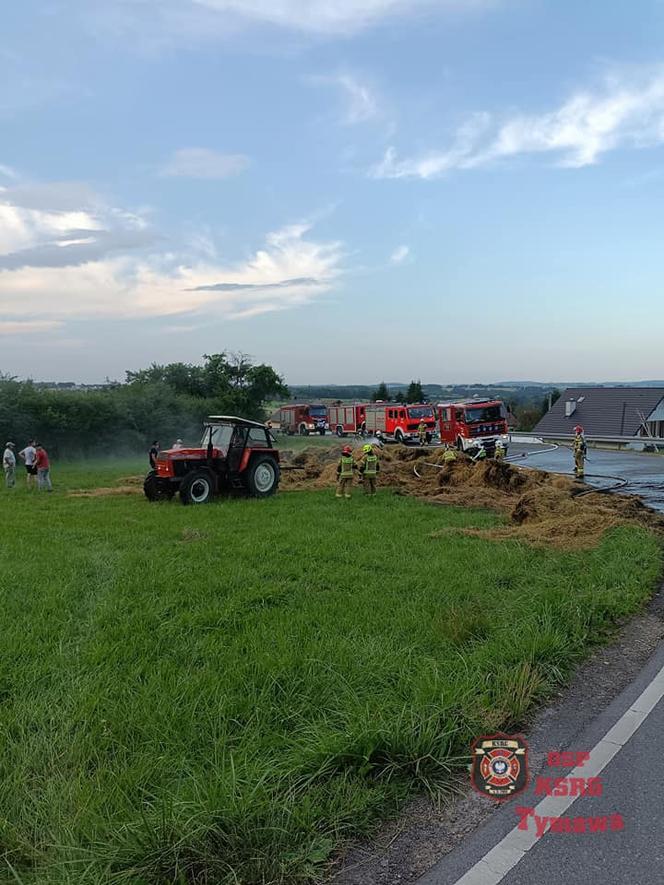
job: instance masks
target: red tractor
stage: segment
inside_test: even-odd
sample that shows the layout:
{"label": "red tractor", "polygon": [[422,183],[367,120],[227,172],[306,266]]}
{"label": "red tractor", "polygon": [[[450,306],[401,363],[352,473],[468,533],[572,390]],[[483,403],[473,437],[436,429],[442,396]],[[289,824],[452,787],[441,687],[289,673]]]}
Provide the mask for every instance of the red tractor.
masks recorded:
{"label": "red tractor", "polygon": [[264,424],[230,416],[211,416],[205,424],[201,447],[173,449],[158,452],[155,469],[149,472],[144,482],[144,492],[149,501],[170,500],[178,491],[182,504],[202,504],[210,502],[215,495],[236,493],[262,498],[273,494],[278,488],[280,476],[279,453],[273,446],[273,437]]}

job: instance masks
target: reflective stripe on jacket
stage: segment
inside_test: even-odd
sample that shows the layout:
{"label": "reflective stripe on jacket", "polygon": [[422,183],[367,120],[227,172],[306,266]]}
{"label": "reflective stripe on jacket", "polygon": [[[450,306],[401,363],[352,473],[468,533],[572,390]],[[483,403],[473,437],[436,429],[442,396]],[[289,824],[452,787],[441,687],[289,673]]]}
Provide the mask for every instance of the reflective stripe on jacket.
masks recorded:
{"label": "reflective stripe on jacket", "polygon": [[338,475],[343,478],[352,477],[355,466],[354,461],[352,456],[341,456],[338,467]]}
{"label": "reflective stripe on jacket", "polygon": [[379,471],[378,459],[376,455],[366,454],[362,460],[362,471],[365,476],[375,476]]}

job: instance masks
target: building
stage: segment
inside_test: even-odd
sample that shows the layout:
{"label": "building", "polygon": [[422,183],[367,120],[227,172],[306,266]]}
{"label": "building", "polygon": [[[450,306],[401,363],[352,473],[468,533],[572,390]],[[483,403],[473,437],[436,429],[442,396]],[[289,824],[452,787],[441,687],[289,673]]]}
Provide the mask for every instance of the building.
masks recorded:
{"label": "building", "polygon": [[649,437],[664,438],[664,387],[587,387],[587,388],[567,388],[533,430],[539,435],[552,438],[572,436],[576,425],[581,425],[588,438],[631,437]]}

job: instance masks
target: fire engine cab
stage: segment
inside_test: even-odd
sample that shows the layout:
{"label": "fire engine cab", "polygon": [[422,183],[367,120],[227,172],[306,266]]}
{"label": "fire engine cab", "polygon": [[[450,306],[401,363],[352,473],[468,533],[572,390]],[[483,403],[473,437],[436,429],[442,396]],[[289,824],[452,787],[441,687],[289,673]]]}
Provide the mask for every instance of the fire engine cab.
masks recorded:
{"label": "fire engine cab", "polygon": [[328,422],[330,430],[341,437],[349,433],[355,434],[363,432],[366,426],[365,417],[366,406],[363,404],[353,404],[349,405],[329,406],[327,411],[328,415]]}
{"label": "fire engine cab", "polygon": [[281,431],[290,435],[297,434],[305,436],[314,432],[324,435],[327,428],[327,407],[322,404],[294,404],[280,407],[279,418]]}
{"label": "fire engine cab", "polygon": [[366,433],[375,434],[378,430],[386,438],[391,438],[401,443],[418,438],[418,427],[423,419],[427,428],[427,440],[430,441],[435,431],[435,416],[433,406],[426,404],[418,404],[410,405],[395,403],[378,402],[365,405],[365,411]]}
{"label": "fire engine cab", "polygon": [[501,401],[468,400],[464,401],[438,404],[437,411],[441,442],[456,446],[460,450],[474,454],[483,446],[489,456],[494,455],[496,443],[500,440],[507,451],[509,440],[505,409]]}

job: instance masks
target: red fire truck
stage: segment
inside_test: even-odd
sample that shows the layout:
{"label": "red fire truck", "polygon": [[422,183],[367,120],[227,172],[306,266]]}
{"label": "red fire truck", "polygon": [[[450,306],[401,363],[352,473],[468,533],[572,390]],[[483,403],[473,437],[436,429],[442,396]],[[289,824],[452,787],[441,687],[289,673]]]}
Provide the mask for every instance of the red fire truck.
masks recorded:
{"label": "red fire truck", "polygon": [[437,407],[440,437],[442,442],[456,446],[459,450],[475,454],[482,445],[489,456],[494,454],[496,443],[500,440],[507,451],[509,440],[505,407],[501,401],[466,400],[457,402],[440,403]]}
{"label": "red fire truck", "polygon": [[350,434],[362,433],[365,428],[365,412],[366,406],[363,404],[351,404],[349,405],[329,406],[327,411],[329,428],[334,433],[341,437]]}
{"label": "red fire truck", "polygon": [[279,411],[279,420],[281,431],[290,435],[297,434],[305,436],[314,431],[324,436],[327,428],[327,409],[325,405],[319,404],[294,404],[281,407]]}
{"label": "red fire truck", "polygon": [[384,438],[392,438],[397,442],[403,443],[409,440],[418,439],[418,428],[423,419],[427,427],[427,438],[429,442],[435,431],[435,415],[433,406],[426,404],[418,404],[410,405],[395,403],[378,402],[365,405],[365,412],[366,432],[375,434],[378,430]]}

